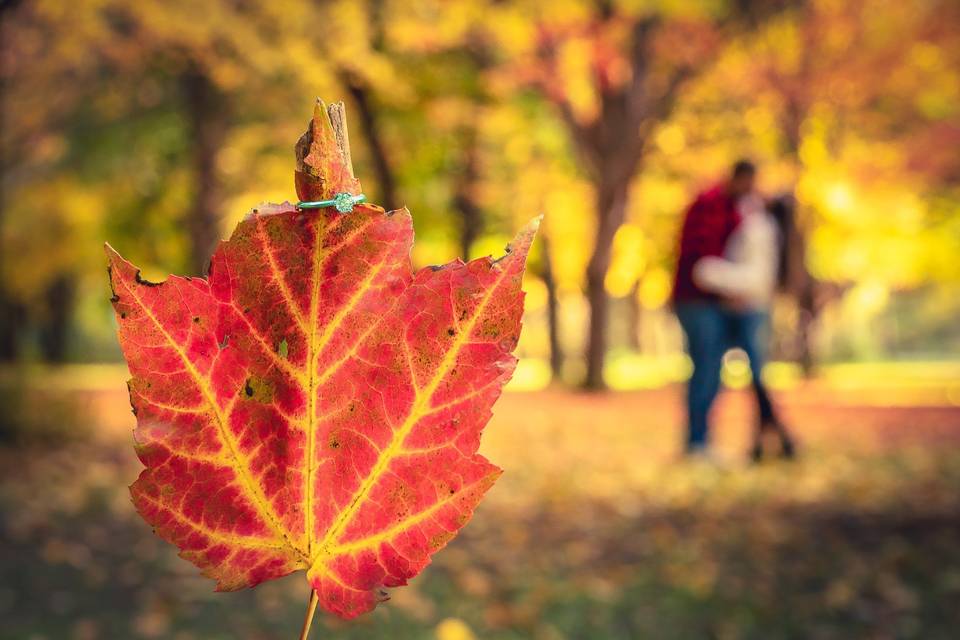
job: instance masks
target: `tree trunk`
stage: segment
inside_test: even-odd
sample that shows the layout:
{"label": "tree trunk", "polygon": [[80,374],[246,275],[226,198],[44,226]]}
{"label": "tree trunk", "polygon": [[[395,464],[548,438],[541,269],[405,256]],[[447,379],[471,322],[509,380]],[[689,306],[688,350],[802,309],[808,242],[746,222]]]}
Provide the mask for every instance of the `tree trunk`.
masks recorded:
{"label": "tree trunk", "polygon": [[590,312],[590,321],[586,355],[587,369],[584,385],[587,390],[602,390],[606,387],[603,375],[603,368],[606,354],[609,307],[609,299],[605,287],[605,277],[610,265],[613,240],[617,230],[623,222],[625,217],[629,184],[629,173],[625,179],[615,182],[602,180],[598,186],[597,201],[597,228],[593,253],[587,266],[587,293]]}
{"label": "tree trunk", "polygon": [[559,315],[559,302],[556,282],[553,271],[551,250],[548,236],[541,232],[538,240],[541,248],[541,275],[547,291],[547,318],[549,342],[549,359],[552,381],[558,381],[562,380],[562,371],[564,356],[560,340]]}
{"label": "tree trunk", "polygon": [[204,70],[197,65],[193,65],[181,75],[181,80],[192,143],[191,153],[195,179],[193,200],[187,226],[190,235],[192,267],[196,273],[205,273],[213,249],[220,238],[221,198],[221,186],[217,169],[217,157],[226,137],[228,128],[226,100]]}
{"label": "tree trunk", "polygon": [[639,299],[639,294],[640,280],[638,279],[631,288],[626,300],[628,312],[628,344],[631,349],[636,352],[641,352],[641,342],[640,338],[642,318],[642,311]]}
{"label": "tree trunk", "polygon": [[46,362],[61,363],[65,361],[68,353],[68,339],[75,297],[76,287],[75,278],[69,274],[61,274],[54,279],[45,292],[46,304],[46,318],[41,328],[40,337],[41,352]]}
{"label": "tree trunk", "polygon": [[[19,357],[20,335],[26,323],[26,308],[12,297],[3,283],[0,283],[0,362],[13,362]],[[7,69],[0,69],[0,129],[8,126],[6,110]],[[6,22],[7,17],[21,3],[14,1],[12,2],[0,2],[0,36],[10,27]],[[6,202],[6,174],[0,174],[0,233],[5,222]],[[0,169],[7,170],[16,154],[4,147],[0,146]],[[5,39],[0,37],[0,63],[7,59],[4,45]],[[6,139],[6,131],[0,137]],[[0,258],[9,258],[1,254]],[[0,247],[1,252],[6,247]]]}
{"label": "tree trunk", "polygon": [[[792,222],[786,241],[787,252],[787,291],[795,300],[798,312],[793,352],[805,379],[813,376],[815,366],[812,343],[813,339],[813,328],[818,312],[816,305],[817,282],[806,267],[806,229],[810,222],[801,217],[798,203],[794,199]],[[797,100],[788,100],[786,104],[781,129],[785,141],[786,151],[794,166],[794,174],[798,179],[803,168],[799,155],[802,133],[801,129],[805,110]]]}
{"label": "tree trunk", "polygon": [[465,261],[470,258],[473,246],[482,231],[483,221],[482,212],[475,195],[477,182],[479,178],[479,164],[477,138],[477,131],[470,126],[464,135],[464,159],[462,168],[455,180],[455,191],[453,199],[453,206],[460,214],[461,221],[460,232],[460,247],[461,255]]}
{"label": "tree trunk", "polygon": [[798,334],[798,360],[803,376],[808,379],[813,377],[815,364],[812,345],[813,339],[813,326],[816,319],[815,296],[813,279],[809,279],[804,289],[800,293],[798,300],[799,309],[797,330]]}
{"label": "tree trunk", "polygon": [[25,307],[9,296],[4,289],[0,287],[0,362],[14,362],[19,358],[21,334],[27,323],[27,315]]}
{"label": "tree trunk", "polygon": [[348,73],[342,73],[341,77],[350,94],[359,114],[372,161],[374,173],[379,187],[379,201],[386,210],[394,210],[400,206],[397,195],[396,181],[382,135],[379,121],[369,88],[358,78]]}

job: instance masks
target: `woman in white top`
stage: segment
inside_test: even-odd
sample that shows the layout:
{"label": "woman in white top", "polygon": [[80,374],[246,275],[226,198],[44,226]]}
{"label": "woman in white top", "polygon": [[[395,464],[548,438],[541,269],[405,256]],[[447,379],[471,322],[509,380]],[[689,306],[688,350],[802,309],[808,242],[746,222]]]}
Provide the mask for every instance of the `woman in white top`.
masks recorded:
{"label": "woman in white top", "polygon": [[767,351],[769,313],[775,292],[782,279],[787,234],[793,209],[785,197],[770,203],[779,215],[774,217],[757,194],[743,197],[738,204],[742,220],[726,243],[724,257],[703,257],[694,265],[693,280],[701,289],[718,294],[727,302],[726,320],[731,346],[740,347],[748,356],[752,374],[752,384],[758,402],[759,418],[751,453],[753,459],[758,462],[763,456],[763,435],[770,431],[779,436],[781,454],[788,459],[795,455],[795,444],[777,415],[760,375]]}

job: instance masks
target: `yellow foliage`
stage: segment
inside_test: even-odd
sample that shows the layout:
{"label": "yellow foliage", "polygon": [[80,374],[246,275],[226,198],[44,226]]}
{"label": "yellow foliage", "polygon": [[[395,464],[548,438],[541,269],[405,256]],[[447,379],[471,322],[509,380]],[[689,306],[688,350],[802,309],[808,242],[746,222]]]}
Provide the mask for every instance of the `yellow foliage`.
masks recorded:
{"label": "yellow foliage", "polygon": [[636,284],[645,266],[645,237],[642,229],[635,224],[627,223],[618,230],[614,239],[612,255],[612,262],[605,279],[605,287],[613,297],[622,297],[628,294]]}
{"label": "yellow foliage", "polygon": [[435,636],[436,640],[475,640],[475,636],[468,625],[462,620],[458,618],[446,618],[439,623],[435,630]]}
{"label": "yellow foliage", "polygon": [[[10,296],[31,306],[57,276],[75,273],[91,290],[101,277],[100,240],[135,243],[144,251],[148,271],[160,276],[189,258],[187,220],[196,188],[193,130],[180,85],[185,68],[204,71],[230,110],[215,160],[224,233],[256,203],[292,199],[291,152],[314,96],[347,100],[355,165],[372,200],[379,195],[376,157],[355,91],[363,88],[398,196],[417,215],[420,232],[412,257],[417,266],[453,258],[460,221],[454,198],[464,171],[468,141],[475,140],[476,175],[469,188],[483,214],[483,233],[472,252],[498,254],[513,228],[542,212],[561,304],[562,333],[568,353],[579,355],[587,323],[582,288],[596,233],[596,178],[582,161],[552,94],[546,97],[537,83],[552,81],[582,126],[598,121],[603,90],[621,87],[634,75],[627,55],[635,19],[657,11],[664,22],[689,27],[727,12],[728,2],[613,2],[618,19],[596,24],[596,4],[582,0],[494,3],[466,0],[364,2],[292,0],[265,3],[80,0],[70,3],[40,0],[12,13],[15,28],[5,29],[11,77],[2,100],[11,123],[3,129],[5,191],[2,270]],[[635,291],[643,310],[662,310],[668,303],[680,217],[696,191],[722,178],[734,158],[747,155],[758,161],[764,193],[795,190],[807,246],[807,266],[818,279],[848,288],[845,300],[823,315],[831,326],[855,327],[865,314],[879,319],[904,290],[932,286],[941,293],[960,281],[960,195],[948,179],[956,165],[921,167],[950,143],[960,102],[956,34],[935,29],[938,3],[817,0],[801,11],[784,11],[732,37],[723,32],[715,54],[682,88],[670,117],[652,124],[627,206],[627,222],[615,236],[606,289],[617,298]],[[527,277],[533,332],[544,334],[545,287],[533,272]],[[540,49],[546,35],[557,39],[556,68],[545,69]],[[653,65],[673,64],[674,47],[651,58]],[[547,340],[539,334],[527,344],[541,356]]]}
{"label": "yellow foliage", "polygon": [[683,128],[677,125],[667,125],[660,128],[655,137],[656,142],[661,152],[667,155],[674,155],[683,151],[686,145],[686,137]]}
{"label": "yellow foliage", "polygon": [[565,81],[566,96],[578,120],[588,122],[595,119],[599,108],[599,103],[593,79],[592,70],[590,62],[592,58],[591,51],[593,44],[585,38],[570,38],[564,42],[560,49],[558,68],[558,73]]}
{"label": "yellow foliage", "polygon": [[648,309],[656,309],[664,306],[667,302],[672,290],[672,278],[670,273],[666,269],[660,268],[654,268],[647,272],[641,282],[638,293],[641,304]]}

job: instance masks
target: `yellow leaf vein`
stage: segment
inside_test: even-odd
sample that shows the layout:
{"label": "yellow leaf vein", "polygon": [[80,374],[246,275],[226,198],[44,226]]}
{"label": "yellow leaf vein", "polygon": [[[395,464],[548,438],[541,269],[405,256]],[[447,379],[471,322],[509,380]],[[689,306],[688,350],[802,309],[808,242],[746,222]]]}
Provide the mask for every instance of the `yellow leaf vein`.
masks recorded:
{"label": "yellow leaf vein", "polygon": [[401,448],[406,437],[423,416],[432,395],[455,364],[461,348],[468,342],[473,330],[493,296],[509,272],[505,265],[498,263],[501,272],[477,305],[473,314],[446,352],[443,360],[430,381],[418,395],[405,421],[396,429],[388,447],[381,452],[377,461],[354,495],[350,503],[338,516],[336,520],[328,529],[316,552],[312,556],[311,571],[317,571],[332,554],[332,545],[362,505],[367,494],[376,483]]}
{"label": "yellow leaf vein", "polygon": [[239,452],[237,443],[229,429],[226,417],[218,406],[214,392],[210,387],[209,380],[198,371],[183,349],[144,302],[126,282],[121,279],[124,287],[164,337],[180,358],[206,400],[215,418],[222,440],[226,446],[234,463],[233,467],[243,487],[251,498],[258,513],[270,528],[286,543],[290,550],[302,559],[307,560],[308,556],[292,542],[289,534],[280,523],[272,508],[250,475],[244,460]]}
{"label": "yellow leaf vein", "polygon": [[168,513],[176,520],[216,542],[250,548],[269,549],[279,551],[287,550],[284,545],[278,545],[262,538],[251,536],[243,536],[225,533],[208,527],[184,516],[176,510],[142,493],[137,496],[137,500],[143,500]]}

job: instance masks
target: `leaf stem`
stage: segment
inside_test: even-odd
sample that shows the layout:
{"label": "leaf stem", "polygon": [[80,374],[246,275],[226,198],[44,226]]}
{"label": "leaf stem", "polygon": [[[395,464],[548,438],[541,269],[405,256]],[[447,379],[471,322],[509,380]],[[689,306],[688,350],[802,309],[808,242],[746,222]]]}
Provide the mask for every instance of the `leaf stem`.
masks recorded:
{"label": "leaf stem", "polygon": [[318,596],[316,591],[311,587],[310,597],[302,631],[301,630],[300,640],[307,640],[318,603]]}

